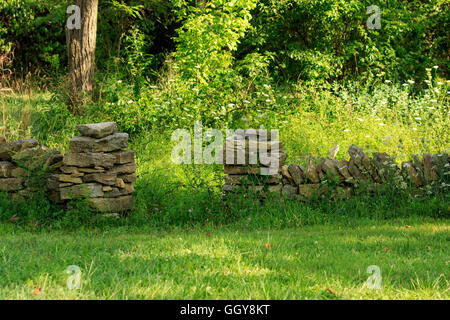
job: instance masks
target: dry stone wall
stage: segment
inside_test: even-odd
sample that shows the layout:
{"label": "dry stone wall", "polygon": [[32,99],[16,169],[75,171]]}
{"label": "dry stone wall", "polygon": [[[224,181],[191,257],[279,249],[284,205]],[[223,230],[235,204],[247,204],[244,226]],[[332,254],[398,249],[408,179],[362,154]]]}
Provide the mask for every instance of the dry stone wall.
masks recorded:
{"label": "dry stone wall", "polygon": [[[225,174],[225,184],[223,188],[225,192],[232,192],[238,190],[243,186],[249,190],[256,191],[281,192],[283,187],[282,182],[281,168],[285,163],[287,156],[283,149],[282,143],[278,141],[272,141],[270,134],[264,130],[258,129],[249,134],[247,131],[244,136],[238,134],[230,136],[226,139],[223,157],[225,164],[224,168]],[[275,166],[271,163],[267,161],[260,161],[258,154],[261,149],[267,150],[276,162]],[[260,139],[263,135],[264,139]]]}
{"label": "dry stone wall", "polygon": [[6,143],[5,139],[0,139],[0,191],[5,191],[11,193],[23,193],[27,191],[27,187],[34,178],[33,173],[23,169],[32,164],[41,175],[40,180],[45,182],[43,186],[52,201],[63,204],[72,199],[87,198],[92,207],[101,212],[119,212],[133,209],[133,197],[134,189],[133,184],[136,180],[136,165],[133,151],[125,150],[128,146],[128,133],[119,133],[116,123],[112,122],[101,123],[80,125],[76,127],[81,135],[70,139],[69,152],[63,156],[56,151],[42,146],[34,139],[25,140]]}
{"label": "dry stone wall", "polygon": [[351,145],[348,150],[349,156],[347,160],[339,160],[335,159],[338,149],[338,145],[331,149],[327,158],[308,156],[306,167],[293,163],[286,166],[285,162],[287,155],[282,149],[282,143],[268,140],[268,144],[278,143],[279,149],[279,167],[269,176],[261,176],[261,166],[249,164],[249,144],[227,144],[224,152],[230,150],[236,154],[239,150],[246,154],[245,163],[224,166],[225,182],[223,189],[226,193],[244,189],[252,191],[266,191],[284,194],[293,200],[298,198],[303,199],[319,196],[327,192],[334,196],[347,197],[364,190],[374,191],[386,184],[418,194],[429,191],[431,186],[447,190],[450,184],[446,183],[450,178],[450,159],[448,154],[432,154],[426,153],[421,157],[415,154],[410,161],[403,162],[400,167],[387,153],[373,153],[371,157],[364,153],[362,149],[355,145]]}
{"label": "dry stone wall", "polygon": [[45,179],[54,172],[57,172],[59,167],[62,163],[62,156],[58,150],[51,149],[39,144],[36,139],[31,139],[15,141],[7,143],[5,138],[0,137],[0,192],[7,192],[16,195],[21,195],[26,197],[29,193],[46,187]]}

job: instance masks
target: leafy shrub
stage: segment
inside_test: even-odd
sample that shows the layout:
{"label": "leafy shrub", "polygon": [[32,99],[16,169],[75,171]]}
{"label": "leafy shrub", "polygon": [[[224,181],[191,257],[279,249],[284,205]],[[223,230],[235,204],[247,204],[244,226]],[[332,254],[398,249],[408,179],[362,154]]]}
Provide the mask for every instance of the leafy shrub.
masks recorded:
{"label": "leafy shrub", "polygon": [[392,79],[404,80],[424,77],[424,71],[420,66],[437,64],[443,67],[443,72],[448,75],[448,44],[443,43],[449,24],[449,2],[437,0],[429,1],[406,1],[388,0],[377,3],[381,11],[381,30],[367,30],[366,23],[368,16],[365,11],[374,2],[355,0],[315,0],[311,1],[295,0],[278,1],[261,0],[253,13],[252,27],[239,48],[238,52],[241,56],[249,52],[263,52],[273,57],[272,69],[275,75],[283,80],[336,79],[362,77],[369,80],[381,73],[389,74]]}

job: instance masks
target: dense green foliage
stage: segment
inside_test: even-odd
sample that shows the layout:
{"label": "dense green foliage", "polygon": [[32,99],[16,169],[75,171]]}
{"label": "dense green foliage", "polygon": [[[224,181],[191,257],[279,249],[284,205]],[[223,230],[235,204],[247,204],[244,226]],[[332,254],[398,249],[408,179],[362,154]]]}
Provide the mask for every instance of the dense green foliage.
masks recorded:
{"label": "dense green foliage", "polygon": [[[24,76],[29,72],[49,76],[55,76],[66,71],[67,65],[65,37],[66,13],[67,6],[66,1],[56,0],[43,1],[33,0],[14,0],[8,1],[0,0],[0,59],[4,64],[0,64],[0,74],[10,70]],[[99,70],[112,71],[119,66],[125,69],[132,56],[127,48],[132,47],[133,30],[137,30],[144,36],[145,44],[140,48],[151,61],[145,63],[150,67],[146,70],[149,74],[154,74],[160,66],[164,58],[163,52],[170,50],[173,46],[172,37],[177,24],[169,2],[161,0],[145,1],[100,1],[99,5],[98,26],[98,49],[96,53]]]}
{"label": "dense green foliage", "polygon": [[[448,37],[450,4],[446,0],[410,1],[385,0],[377,3],[381,10],[381,30],[368,30],[366,9],[373,2],[354,0],[283,0],[197,1],[175,0],[170,1],[156,0],[113,0],[99,2],[99,18],[97,61],[101,70],[113,70],[118,67],[117,58],[121,67],[127,67],[131,61],[136,62],[132,48],[137,49],[147,58],[141,71],[150,77],[156,74],[164,61],[165,55],[177,48],[176,54],[183,62],[190,64],[186,75],[204,77],[215,67],[214,63],[224,66],[231,63],[233,57],[240,61],[245,61],[256,55],[270,66],[271,74],[279,81],[292,81],[316,79],[325,80],[355,78],[371,79],[381,72],[393,79],[405,80],[424,76],[423,65],[440,65],[443,76],[448,75],[449,59]],[[66,16],[64,1],[11,0],[0,2],[0,55],[8,60],[15,72],[24,73],[31,71],[49,74],[63,70],[66,65],[64,28]],[[199,76],[193,68],[197,65],[205,67]],[[196,56],[188,56],[194,47]],[[136,42],[139,38],[143,41],[139,46]]]}
{"label": "dense green foliage", "polygon": [[[279,77],[285,80],[333,79],[362,78],[368,80],[381,73],[385,74],[391,79],[405,80],[424,76],[423,66],[437,64],[446,68],[443,72],[448,72],[448,55],[449,1],[408,1],[388,0],[375,2],[368,0],[314,0],[310,1],[296,0],[261,0],[252,20],[252,28],[243,42],[241,52],[258,52],[271,59],[273,69]],[[379,5],[381,12],[381,30],[369,30],[365,25],[369,17],[365,9],[374,4]]]}

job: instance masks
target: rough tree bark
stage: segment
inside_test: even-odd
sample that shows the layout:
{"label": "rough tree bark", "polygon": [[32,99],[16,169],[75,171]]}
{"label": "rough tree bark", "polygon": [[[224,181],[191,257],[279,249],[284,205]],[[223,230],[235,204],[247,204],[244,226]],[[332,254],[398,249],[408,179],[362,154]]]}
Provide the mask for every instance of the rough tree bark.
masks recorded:
{"label": "rough tree bark", "polygon": [[75,5],[80,8],[81,18],[81,28],[70,30],[66,27],[66,39],[68,56],[69,72],[69,104],[72,108],[71,112],[77,112],[76,106],[84,104],[86,99],[91,97],[94,85],[93,81],[95,66],[95,54],[97,27],[98,0],[68,0],[68,5]]}

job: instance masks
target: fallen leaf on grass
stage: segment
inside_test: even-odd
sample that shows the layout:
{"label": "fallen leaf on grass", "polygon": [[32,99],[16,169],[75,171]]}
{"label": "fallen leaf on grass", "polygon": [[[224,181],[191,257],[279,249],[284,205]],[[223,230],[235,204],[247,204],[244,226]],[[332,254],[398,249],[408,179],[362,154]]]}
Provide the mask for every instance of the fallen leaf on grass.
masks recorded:
{"label": "fallen leaf on grass", "polygon": [[386,252],[390,249],[386,247],[384,249]]}
{"label": "fallen leaf on grass", "polygon": [[337,294],[333,289],[329,288],[326,289],[326,290],[336,296],[337,296]]}
{"label": "fallen leaf on grass", "polygon": [[413,227],[409,225],[405,225],[406,228],[411,228]]}
{"label": "fallen leaf on grass", "polygon": [[269,249],[270,245],[270,243],[266,243],[265,245],[266,249]]}
{"label": "fallen leaf on grass", "polygon": [[40,295],[41,293],[41,288],[38,288],[34,290],[33,294],[36,295]]}

